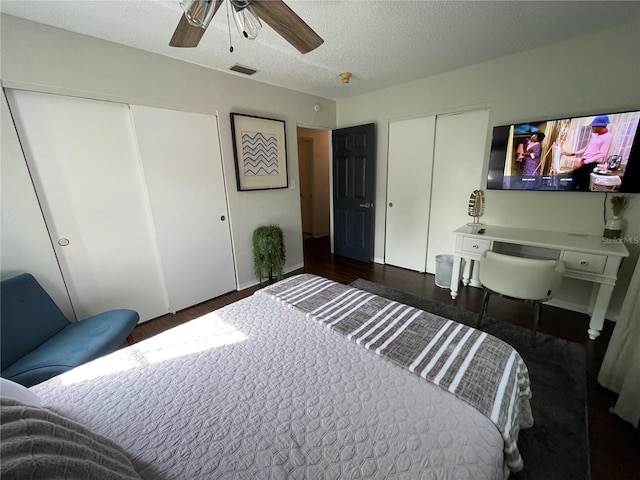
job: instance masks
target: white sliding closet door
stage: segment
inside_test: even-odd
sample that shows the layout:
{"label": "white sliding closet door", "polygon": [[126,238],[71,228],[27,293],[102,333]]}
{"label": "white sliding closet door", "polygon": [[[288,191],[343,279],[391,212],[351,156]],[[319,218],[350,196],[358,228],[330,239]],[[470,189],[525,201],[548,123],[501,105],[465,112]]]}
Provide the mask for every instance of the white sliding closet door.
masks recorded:
{"label": "white sliding closet door", "polygon": [[435,116],[391,122],[389,126],[389,144],[387,190],[387,217],[385,241],[385,263],[421,272],[425,271],[432,179]]}
{"label": "white sliding closet door", "polygon": [[72,321],[76,319],[52,245],[25,160],[21,150],[18,136],[4,94],[0,92],[1,99],[0,108],[1,119],[0,134],[1,159],[0,192],[1,225],[0,234],[0,255],[1,279],[6,279],[27,272],[33,275],[52,298],[67,318]]}
{"label": "white sliding closet door", "polygon": [[128,105],[8,89],[7,94],[12,113],[49,232],[76,313],[79,319],[110,309],[129,308],[137,311],[143,321],[165,314],[168,309],[137,148]]}
{"label": "white sliding closet door", "polygon": [[170,309],[174,312],[228,292],[235,289],[235,277],[226,197],[218,135],[217,120],[215,116],[138,106],[131,106],[158,244],[168,293]]}
{"label": "white sliding closet door", "polygon": [[431,210],[427,251],[427,272],[435,273],[436,267],[435,256],[439,254],[453,254],[455,245],[453,230],[473,220],[467,214],[469,197],[473,190],[481,188],[483,177],[483,167],[486,148],[489,117],[489,110],[485,109],[448,115],[438,115],[434,152],[433,185],[431,195]]}

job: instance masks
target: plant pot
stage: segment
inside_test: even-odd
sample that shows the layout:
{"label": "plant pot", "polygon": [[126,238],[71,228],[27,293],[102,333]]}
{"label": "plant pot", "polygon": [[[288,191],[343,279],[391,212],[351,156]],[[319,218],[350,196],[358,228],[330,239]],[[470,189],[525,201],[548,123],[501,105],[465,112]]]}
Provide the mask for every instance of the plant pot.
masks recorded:
{"label": "plant pot", "polygon": [[621,237],[623,221],[621,217],[617,216],[613,216],[613,217],[605,223],[605,228],[603,233],[603,237],[607,238],[616,239]]}

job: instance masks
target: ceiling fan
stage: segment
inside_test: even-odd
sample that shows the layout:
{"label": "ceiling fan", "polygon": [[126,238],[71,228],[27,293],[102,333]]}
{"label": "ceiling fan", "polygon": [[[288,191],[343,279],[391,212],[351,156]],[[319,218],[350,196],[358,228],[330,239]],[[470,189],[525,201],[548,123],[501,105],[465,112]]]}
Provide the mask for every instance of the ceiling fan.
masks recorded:
{"label": "ceiling fan", "polygon": [[[310,52],[321,45],[324,41],[292,10],[281,0],[228,0],[231,5],[235,21],[239,29],[245,38],[254,39],[262,26],[260,19],[265,22],[294,47],[303,54]],[[180,0],[184,13],[168,45],[175,47],[196,47],[213,17],[224,0]]]}

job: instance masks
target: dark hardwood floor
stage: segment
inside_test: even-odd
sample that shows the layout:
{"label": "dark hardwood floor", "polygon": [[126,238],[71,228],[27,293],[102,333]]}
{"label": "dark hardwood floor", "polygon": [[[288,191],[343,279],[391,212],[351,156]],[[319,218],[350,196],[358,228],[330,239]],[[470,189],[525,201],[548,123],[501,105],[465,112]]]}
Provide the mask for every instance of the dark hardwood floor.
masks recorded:
{"label": "dark hardwood floor", "polygon": [[[614,322],[606,321],[602,334],[596,341],[590,341],[587,334],[588,320],[587,315],[543,305],[538,331],[585,345],[587,360],[588,421],[591,461],[591,480],[640,480],[640,434],[638,430],[609,411],[616,401],[615,394],[599,386],[596,378],[614,326]],[[452,302],[449,291],[435,286],[433,275],[414,272],[392,266],[361,262],[330,254],[328,236],[320,239],[305,239],[304,258],[305,268],[292,273],[313,273],[346,284],[361,278],[382,284],[425,297],[447,303]],[[179,312],[174,315],[166,315],[137,326],[133,334],[135,341],[140,341],[253,294],[260,287],[256,286],[242,291],[230,293]],[[496,297],[490,304],[488,315],[529,328],[532,320],[532,311],[529,305]],[[455,302],[458,307],[478,313],[482,305],[482,290],[475,288],[462,288]]]}

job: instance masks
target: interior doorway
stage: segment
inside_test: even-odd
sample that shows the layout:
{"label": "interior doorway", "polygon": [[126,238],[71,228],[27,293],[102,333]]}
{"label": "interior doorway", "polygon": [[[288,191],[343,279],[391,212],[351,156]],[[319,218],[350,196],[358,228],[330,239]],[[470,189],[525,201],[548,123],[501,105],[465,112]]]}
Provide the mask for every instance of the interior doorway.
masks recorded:
{"label": "interior doorway", "polygon": [[331,231],[330,206],[330,130],[301,127],[297,127],[297,134],[300,199],[303,238],[305,246],[310,242],[318,243],[329,238]]}
{"label": "interior doorway", "polygon": [[300,194],[301,215],[303,238],[305,240],[313,237],[313,220],[314,210],[313,202],[314,172],[313,150],[314,146],[313,138],[300,138],[298,141],[298,155]]}

